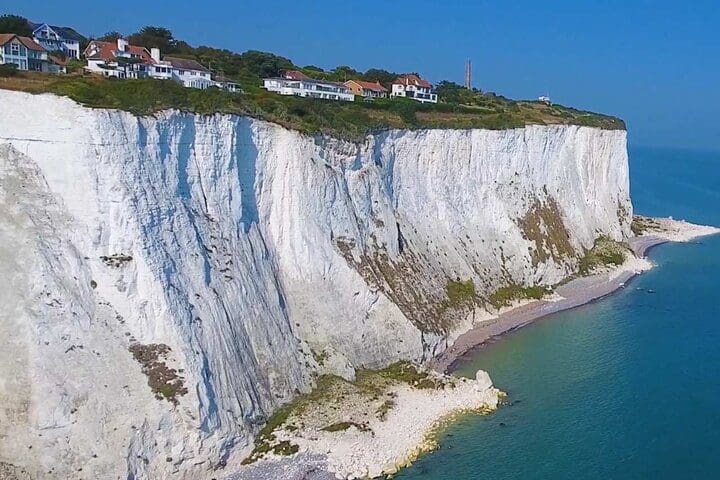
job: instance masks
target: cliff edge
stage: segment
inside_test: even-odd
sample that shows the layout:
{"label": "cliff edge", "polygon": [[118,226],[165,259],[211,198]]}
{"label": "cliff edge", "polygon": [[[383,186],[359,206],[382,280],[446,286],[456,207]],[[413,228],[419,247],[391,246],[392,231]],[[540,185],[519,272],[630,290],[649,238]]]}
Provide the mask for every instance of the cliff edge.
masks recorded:
{"label": "cliff edge", "polygon": [[222,467],[237,464],[253,450],[253,438],[276,408],[310,388],[321,373],[352,379],[357,368],[380,368],[401,360],[427,361],[497,308],[497,291],[552,286],[578,269],[580,259],[600,236],[620,241],[631,235],[632,206],[630,201],[625,131],[565,125],[535,126],[505,130],[391,130],[372,135],[359,144],[321,136],[312,136],[244,116],[166,111],[142,118],[117,110],[87,109],[66,98],[0,90],[0,267],[11,288],[2,292],[0,333],[6,353],[0,360],[0,460],[35,477],[155,478],[174,473],[180,478],[213,478]]}

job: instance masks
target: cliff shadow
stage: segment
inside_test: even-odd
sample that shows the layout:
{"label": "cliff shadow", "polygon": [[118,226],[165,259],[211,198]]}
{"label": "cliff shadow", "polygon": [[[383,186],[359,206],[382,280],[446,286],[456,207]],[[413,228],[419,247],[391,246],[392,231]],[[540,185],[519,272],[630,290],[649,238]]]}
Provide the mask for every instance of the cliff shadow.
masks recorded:
{"label": "cliff shadow", "polygon": [[253,137],[251,121],[247,118],[242,117],[238,123],[236,131],[236,161],[238,180],[241,190],[241,216],[239,222],[244,233],[248,233],[252,224],[259,222],[258,206],[255,188],[257,173],[257,164],[258,150]]}

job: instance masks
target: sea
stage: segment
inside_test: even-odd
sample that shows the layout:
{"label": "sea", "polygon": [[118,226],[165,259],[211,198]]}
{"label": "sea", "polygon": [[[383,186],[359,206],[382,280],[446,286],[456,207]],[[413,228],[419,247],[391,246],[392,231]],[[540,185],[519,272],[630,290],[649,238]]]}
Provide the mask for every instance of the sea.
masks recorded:
{"label": "sea", "polygon": [[[446,429],[439,438],[440,449],[427,455],[394,478],[405,480],[484,479],[720,479],[720,235],[685,244],[666,244],[654,248],[648,253],[656,268],[630,281],[624,289],[596,302],[540,320],[479,348],[460,361],[454,374],[472,377],[479,368],[487,371],[497,387],[507,393],[506,404],[489,416],[467,415]],[[631,194],[636,214],[668,216],[698,223],[720,225],[720,153],[649,148],[630,148]]]}

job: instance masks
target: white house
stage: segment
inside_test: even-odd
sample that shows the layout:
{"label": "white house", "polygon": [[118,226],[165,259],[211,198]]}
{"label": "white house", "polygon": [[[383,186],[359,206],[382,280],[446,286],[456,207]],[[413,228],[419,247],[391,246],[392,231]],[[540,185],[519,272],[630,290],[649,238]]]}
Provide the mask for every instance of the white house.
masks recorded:
{"label": "white house", "polygon": [[241,93],[242,90],[239,84],[221,74],[213,76],[214,81],[216,86],[221,89],[234,93]]}
{"label": "white house", "polygon": [[172,80],[177,82],[188,88],[194,88],[205,89],[212,86],[217,86],[215,82],[211,79],[211,72],[201,64],[194,60],[168,56],[161,57],[159,48],[152,48],[151,53],[152,65],[149,66],[149,76],[153,78]]}
{"label": "white house", "polygon": [[215,87],[234,92],[239,90],[239,86],[227,79],[217,81],[212,78],[211,71],[195,60],[169,56],[162,56],[159,48],[151,48],[149,52],[145,47],[130,45],[125,39],[119,39],[115,42],[91,41],[84,53],[88,63],[86,70],[101,74],[106,77],[114,77],[122,79],[152,78],[160,80],[171,80],[179,83],[188,88],[206,89],[210,87]]}
{"label": "white house", "polygon": [[80,58],[80,42],[83,37],[71,28],[54,26],[43,23],[44,24],[31,24],[34,39],[49,52],[58,51],[62,52],[68,57],[78,59]]}
{"label": "white house", "polygon": [[0,33],[0,64],[15,64],[18,70],[29,71],[49,72],[50,70],[47,51],[40,45],[31,38],[8,33]]}
{"label": "white house", "polygon": [[278,93],[282,95],[291,95],[323,99],[349,101],[354,101],[354,96],[346,85],[340,83],[322,80],[318,80],[308,77],[301,72],[295,70],[283,72],[280,77],[268,78],[264,78],[264,88],[272,92]]}
{"label": "white house", "polygon": [[149,68],[153,62],[149,52],[143,47],[130,45],[126,40],[121,38],[114,42],[109,42],[93,40],[89,43],[84,52],[87,62],[86,69],[91,72],[98,73],[106,77],[113,77],[122,79],[129,78],[142,78],[148,76]]}
{"label": "white house", "polygon": [[438,99],[436,94],[432,92],[432,85],[418,76],[413,74],[399,76],[393,83],[391,94],[392,97],[403,97],[410,98],[423,103],[437,103]]}

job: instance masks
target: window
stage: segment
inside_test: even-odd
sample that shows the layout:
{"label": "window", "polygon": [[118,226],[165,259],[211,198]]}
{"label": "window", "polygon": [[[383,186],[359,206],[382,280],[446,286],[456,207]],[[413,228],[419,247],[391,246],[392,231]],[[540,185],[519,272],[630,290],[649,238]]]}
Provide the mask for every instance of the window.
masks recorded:
{"label": "window", "polygon": [[9,52],[13,55],[19,55],[20,53],[20,45],[16,43],[11,43],[10,48],[11,51]]}

